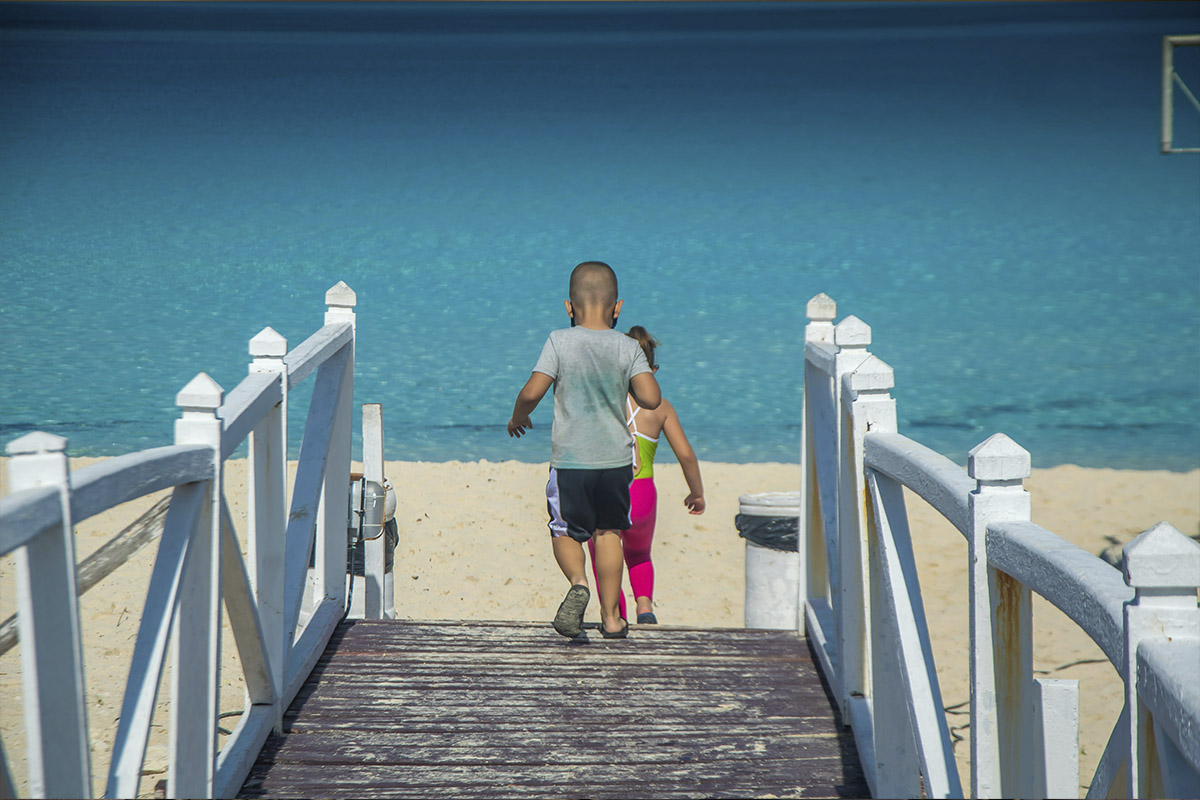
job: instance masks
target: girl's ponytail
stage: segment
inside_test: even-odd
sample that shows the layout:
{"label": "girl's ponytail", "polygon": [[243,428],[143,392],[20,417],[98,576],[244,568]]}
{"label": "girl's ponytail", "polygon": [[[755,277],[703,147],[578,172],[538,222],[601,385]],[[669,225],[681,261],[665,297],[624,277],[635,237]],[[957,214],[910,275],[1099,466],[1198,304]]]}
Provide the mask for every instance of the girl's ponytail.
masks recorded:
{"label": "girl's ponytail", "polygon": [[639,325],[635,325],[629,329],[627,335],[631,338],[635,339],[641,346],[651,369],[655,369],[657,366],[654,356],[655,349],[660,343],[652,338],[645,328]]}

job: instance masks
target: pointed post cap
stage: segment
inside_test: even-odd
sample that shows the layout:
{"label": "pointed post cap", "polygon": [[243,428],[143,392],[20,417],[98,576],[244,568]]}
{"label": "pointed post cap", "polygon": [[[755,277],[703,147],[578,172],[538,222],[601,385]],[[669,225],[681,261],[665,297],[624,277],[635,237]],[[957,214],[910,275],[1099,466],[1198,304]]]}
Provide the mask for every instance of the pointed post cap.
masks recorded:
{"label": "pointed post cap", "polygon": [[281,358],[287,354],[287,339],[268,325],[249,341],[249,351],[251,356],[257,358]]}
{"label": "pointed post cap", "polygon": [[1200,586],[1200,544],[1186,536],[1168,522],[1161,521],[1124,546],[1123,572],[1126,584],[1135,588],[1181,588],[1194,595],[1195,589]]}
{"label": "pointed post cap", "polygon": [[819,293],[808,301],[806,308],[806,314],[809,319],[815,321],[832,321],[836,316],[836,311],[837,307],[836,302],[825,293]]}
{"label": "pointed post cap", "polygon": [[326,305],[330,307],[351,308],[356,307],[356,294],[344,281],[340,281],[328,290],[325,297]]}
{"label": "pointed post cap", "polygon": [[844,379],[848,384],[855,396],[862,393],[885,393],[894,386],[894,369],[881,359],[874,355],[869,355],[866,359]]}
{"label": "pointed post cap", "polygon": [[65,452],[68,442],[67,438],[43,431],[34,431],[11,441],[6,447],[7,455],[12,456],[30,455],[44,453]]}
{"label": "pointed post cap", "polygon": [[1021,480],[1031,475],[1031,454],[1004,433],[997,433],[977,445],[968,452],[968,475],[979,481],[1004,481]]}
{"label": "pointed post cap", "polygon": [[205,373],[201,372],[194,377],[176,396],[176,405],[186,410],[214,410],[221,406],[223,395],[223,389],[218,383]]}
{"label": "pointed post cap", "polygon": [[834,326],[834,343],[840,347],[865,347],[871,343],[871,327],[854,315],[850,315]]}

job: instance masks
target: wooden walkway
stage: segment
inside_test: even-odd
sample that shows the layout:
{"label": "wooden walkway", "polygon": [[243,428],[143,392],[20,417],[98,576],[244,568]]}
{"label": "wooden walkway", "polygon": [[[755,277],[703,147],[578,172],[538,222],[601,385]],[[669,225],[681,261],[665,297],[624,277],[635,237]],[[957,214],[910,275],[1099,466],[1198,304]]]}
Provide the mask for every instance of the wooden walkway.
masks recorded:
{"label": "wooden walkway", "polygon": [[284,735],[269,738],[241,791],[241,797],[542,797],[546,798],[837,797],[869,797],[851,732],[837,720],[806,641],[793,632],[636,626],[627,640],[603,640],[595,629],[570,642],[543,623],[359,621],[342,623],[318,665],[284,717]]}

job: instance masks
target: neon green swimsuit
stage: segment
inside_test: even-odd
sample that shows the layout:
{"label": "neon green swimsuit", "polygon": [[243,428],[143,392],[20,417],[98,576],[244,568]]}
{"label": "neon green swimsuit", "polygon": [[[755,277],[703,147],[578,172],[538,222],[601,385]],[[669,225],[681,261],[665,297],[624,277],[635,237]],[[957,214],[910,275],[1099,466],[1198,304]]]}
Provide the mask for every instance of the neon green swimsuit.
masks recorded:
{"label": "neon green swimsuit", "polygon": [[635,470],[634,479],[653,478],[653,464],[659,439],[650,437],[638,431],[635,420],[637,414],[642,408],[634,409],[628,396],[626,401],[628,417],[627,425],[631,427],[633,462]]}

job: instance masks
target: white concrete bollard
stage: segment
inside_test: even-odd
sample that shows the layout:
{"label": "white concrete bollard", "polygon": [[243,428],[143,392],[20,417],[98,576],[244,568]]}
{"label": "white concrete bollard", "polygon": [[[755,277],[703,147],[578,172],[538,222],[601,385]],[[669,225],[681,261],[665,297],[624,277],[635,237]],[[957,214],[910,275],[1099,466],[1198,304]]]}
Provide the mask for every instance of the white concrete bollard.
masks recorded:
{"label": "white concrete bollard", "polygon": [[744,527],[754,528],[755,518],[763,518],[763,524],[769,518],[791,521],[797,536],[790,544],[791,550],[780,549],[753,540],[753,532],[747,537],[745,561],[745,628],[798,630],[801,598],[799,593],[801,565],[797,549],[801,496],[799,492],[743,494],[740,498],[739,531]]}

